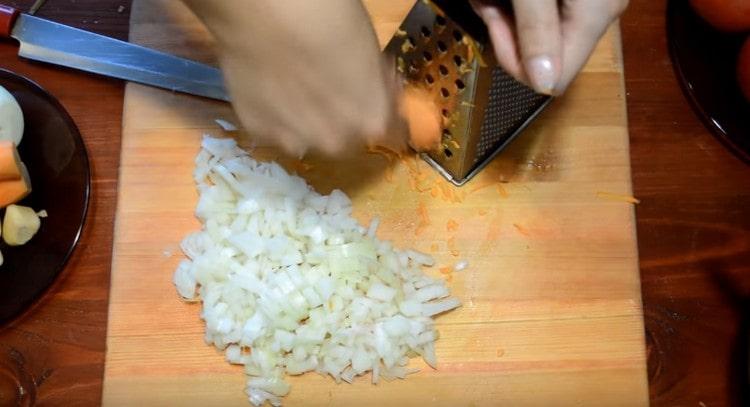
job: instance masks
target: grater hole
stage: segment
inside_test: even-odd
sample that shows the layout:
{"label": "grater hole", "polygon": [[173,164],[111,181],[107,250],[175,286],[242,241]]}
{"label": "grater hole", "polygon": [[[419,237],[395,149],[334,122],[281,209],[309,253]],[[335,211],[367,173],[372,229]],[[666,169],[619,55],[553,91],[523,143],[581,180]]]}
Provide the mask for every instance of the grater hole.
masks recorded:
{"label": "grater hole", "polygon": [[458,91],[460,91],[464,89],[466,87],[464,82],[460,79],[456,79],[455,84]]}
{"label": "grater hole", "polygon": [[454,30],[453,33],[453,38],[454,38],[456,42],[461,42],[463,39],[463,35],[460,31],[456,30]]}
{"label": "grater hole", "polygon": [[426,26],[422,26],[421,29],[421,34],[425,39],[430,38],[431,34],[432,34],[431,30],[427,27]]}
{"label": "grater hole", "polygon": [[411,49],[415,48],[416,44],[416,43],[413,37],[410,36],[406,38],[405,43],[407,44],[406,47],[406,48]]}
{"label": "grater hole", "polygon": [[409,63],[408,68],[409,68],[409,72],[413,74],[418,72],[419,68],[417,63],[415,60],[411,60]]}
{"label": "grater hole", "polygon": [[428,62],[432,61],[433,57],[431,53],[427,51],[424,51],[423,53],[423,57],[426,62]]}
{"label": "grater hole", "polygon": [[442,137],[444,141],[449,140],[452,138],[452,133],[447,129],[443,129],[442,132]]}
{"label": "grater hole", "polygon": [[445,88],[444,87],[440,89],[441,95],[446,98],[450,96],[450,92]]}
{"label": "grater hole", "polygon": [[446,148],[444,149],[444,153],[447,158],[451,158],[453,156],[453,152],[450,149]]}
{"label": "grater hole", "polygon": [[442,53],[444,53],[446,52],[448,48],[446,44],[446,43],[441,40],[437,42],[437,46],[438,50]]}
{"label": "grater hole", "polygon": [[447,23],[447,19],[446,21],[445,17],[438,15],[435,20],[435,24],[439,26],[444,27]]}
{"label": "grater hole", "polygon": [[439,73],[443,76],[447,76],[449,72],[448,68],[444,65],[441,64],[439,67]]}
{"label": "grater hole", "polygon": [[435,81],[433,76],[430,74],[426,74],[425,77],[425,81],[428,85],[432,85]]}
{"label": "grater hole", "polygon": [[463,65],[463,61],[464,62],[462,57],[458,55],[454,55],[453,59],[456,66],[456,67],[460,67]]}
{"label": "grater hole", "polygon": [[442,117],[447,118],[448,118],[450,114],[448,110],[446,109],[442,109],[441,112]]}

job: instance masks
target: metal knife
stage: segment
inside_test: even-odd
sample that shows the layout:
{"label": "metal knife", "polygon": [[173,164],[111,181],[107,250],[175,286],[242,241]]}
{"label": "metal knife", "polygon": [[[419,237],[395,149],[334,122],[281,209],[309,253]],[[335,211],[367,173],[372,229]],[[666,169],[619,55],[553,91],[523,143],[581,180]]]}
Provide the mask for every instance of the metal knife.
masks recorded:
{"label": "metal knife", "polygon": [[0,38],[14,38],[20,42],[19,55],[26,58],[162,88],[177,92],[186,93],[226,101],[230,100],[224,84],[221,71],[216,68],[129,43],[21,13],[17,9],[0,4]]}

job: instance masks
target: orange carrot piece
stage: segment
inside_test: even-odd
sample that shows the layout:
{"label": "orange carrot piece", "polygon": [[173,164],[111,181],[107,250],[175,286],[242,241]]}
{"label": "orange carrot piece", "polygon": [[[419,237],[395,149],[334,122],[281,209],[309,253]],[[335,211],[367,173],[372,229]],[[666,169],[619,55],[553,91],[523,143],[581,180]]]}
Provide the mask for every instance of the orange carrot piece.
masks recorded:
{"label": "orange carrot piece", "polygon": [[22,179],[21,160],[15,145],[12,141],[4,140],[0,142],[0,181],[17,180]]}

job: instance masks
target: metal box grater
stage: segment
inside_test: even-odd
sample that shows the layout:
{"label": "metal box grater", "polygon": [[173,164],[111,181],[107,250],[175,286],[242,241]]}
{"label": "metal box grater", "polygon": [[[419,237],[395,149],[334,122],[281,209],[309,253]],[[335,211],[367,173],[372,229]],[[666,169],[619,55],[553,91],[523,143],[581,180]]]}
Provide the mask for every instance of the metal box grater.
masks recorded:
{"label": "metal box grater", "polygon": [[408,85],[423,87],[432,95],[440,108],[443,122],[441,147],[439,151],[422,154],[423,158],[454,184],[463,185],[485,166],[526,127],[551,100],[550,96],[539,94],[513,78],[497,65],[484,23],[473,11],[466,0],[436,0],[432,2],[418,0],[384,51],[393,56],[398,68]]}

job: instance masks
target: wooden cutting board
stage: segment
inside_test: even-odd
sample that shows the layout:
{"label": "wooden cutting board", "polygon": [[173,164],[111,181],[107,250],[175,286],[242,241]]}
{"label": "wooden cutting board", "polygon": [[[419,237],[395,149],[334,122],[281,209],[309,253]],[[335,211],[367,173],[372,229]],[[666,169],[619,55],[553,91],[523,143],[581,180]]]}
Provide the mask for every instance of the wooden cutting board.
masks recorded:
{"label": "wooden cutting board", "polygon": [[[300,164],[266,148],[258,148],[256,156],[278,159],[324,193],[339,187],[353,198],[356,215],[363,223],[378,215],[383,221],[378,235],[399,245],[433,253],[442,267],[467,258],[469,268],[446,276],[433,269],[429,273],[447,278],[453,294],[463,301],[462,308],[438,318],[438,370],[427,369],[420,360],[411,362],[423,370],[405,380],[371,385],[366,377],[348,386],[314,374],[291,378],[292,392],[284,401],[287,406],[333,405],[400,406],[648,405],[648,397],[642,313],[633,206],[601,193],[631,195],[631,182],[619,31],[613,26],[572,88],[476,179],[461,189],[440,180],[425,164],[412,159],[390,161],[381,155],[361,153],[337,164],[313,157]],[[222,134],[213,119],[220,118],[236,121],[228,105],[131,84],[126,91],[118,205],[116,221],[103,404],[108,405],[249,405],[243,392],[245,377],[240,367],[228,365],[218,351],[204,344],[200,305],[180,302],[171,281],[173,271],[182,257],[178,245],[184,235],[200,226],[192,215],[197,196],[191,176],[202,133]],[[132,41],[200,60],[213,62],[212,41],[202,26],[177,0],[134,1],[131,26]],[[410,0],[371,0],[366,2],[384,44],[411,6]],[[420,206],[426,208],[429,220],[419,216]]]}

